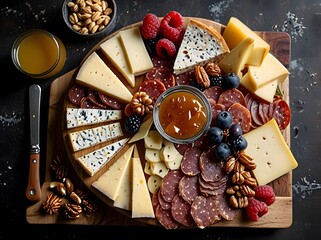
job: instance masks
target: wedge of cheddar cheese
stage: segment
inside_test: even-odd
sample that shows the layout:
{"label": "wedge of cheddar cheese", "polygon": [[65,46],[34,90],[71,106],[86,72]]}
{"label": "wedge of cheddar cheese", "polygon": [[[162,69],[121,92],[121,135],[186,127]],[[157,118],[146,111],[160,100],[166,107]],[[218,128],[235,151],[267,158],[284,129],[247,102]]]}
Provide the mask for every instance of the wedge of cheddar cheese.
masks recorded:
{"label": "wedge of cheddar cheese", "polygon": [[131,92],[127,88],[109,67],[105,63],[98,55],[95,51],[89,55],[89,56],[81,66],[77,74],[76,78],[76,82],[80,84],[88,87],[103,93],[116,99],[122,102],[126,103],[130,102],[133,96]]}
{"label": "wedge of cheddar cheese", "polygon": [[182,42],[180,46],[175,60],[173,69],[175,74],[179,74],[193,70],[195,66],[200,65],[204,65],[210,61],[213,61],[229,51],[229,48],[226,43],[223,37],[217,30],[202,23],[194,19],[191,19],[187,26]]}

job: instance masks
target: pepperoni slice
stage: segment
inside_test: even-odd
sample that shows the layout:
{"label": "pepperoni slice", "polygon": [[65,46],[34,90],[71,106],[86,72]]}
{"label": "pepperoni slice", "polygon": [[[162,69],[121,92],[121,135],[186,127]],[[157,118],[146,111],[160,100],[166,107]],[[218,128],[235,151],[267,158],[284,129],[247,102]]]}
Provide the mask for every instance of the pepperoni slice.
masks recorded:
{"label": "pepperoni slice", "polygon": [[245,102],[245,98],[242,92],[239,90],[235,88],[225,91],[220,95],[218,100],[217,103],[219,103],[223,105],[227,108],[228,108],[234,103],[239,103],[244,106],[246,106]]}
{"label": "pepperoni slice", "polygon": [[212,99],[216,101],[214,102],[217,102],[219,98],[220,95],[224,92],[223,88],[222,88],[218,86],[213,86],[209,88],[208,88],[203,91],[204,95],[209,99]]}
{"label": "pepperoni slice", "polygon": [[122,103],[115,99],[100,92],[98,92],[98,96],[101,101],[106,105],[114,109],[119,110],[120,110],[124,107],[123,103]]}
{"label": "pepperoni slice", "polygon": [[291,111],[289,106],[286,101],[282,99],[279,99],[273,102],[275,106],[273,116],[278,124],[279,128],[282,130],[286,128],[290,122],[291,118]]}
{"label": "pepperoni slice", "polygon": [[87,88],[84,86],[77,83],[76,83],[69,89],[68,94],[68,98],[70,102],[78,106],[80,106],[81,102],[82,99],[87,96]]}
{"label": "pepperoni slice", "polygon": [[175,86],[175,80],[174,76],[172,72],[173,71],[166,67],[155,67],[145,75],[145,80],[159,80],[164,84],[166,88],[169,88]]}
{"label": "pepperoni slice", "polygon": [[141,91],[146,92],[153,101],[155,103],[157,99],[166,89],[165,85],[160,81],[155,79],[153,80],[147,80],[143,81],[138,90],[139,91]]}
{"label": "pepperoni slice", "polygon": [[232,115],[232,122],[235,123],[239,124],[241,126],[243,133],[245,133],[249,131],[251,127],[251,114],[249,110],[245,107],[239,103],[233,103],[228,109],[228,110]]}
{"label": "pepperoni slice", "polygon": [[174,198],[172,202],[171,214],[175,221],[176,221],[185,226],[190,227],[194,225],[195,223],[191,215],[191,205],[184,200],[178,193]]}

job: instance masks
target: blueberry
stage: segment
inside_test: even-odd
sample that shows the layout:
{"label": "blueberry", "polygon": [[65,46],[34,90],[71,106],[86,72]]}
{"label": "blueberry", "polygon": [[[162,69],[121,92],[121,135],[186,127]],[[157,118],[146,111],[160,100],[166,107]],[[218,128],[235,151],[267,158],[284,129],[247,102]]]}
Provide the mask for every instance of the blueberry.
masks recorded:
{"label": "blueberry", "polygon": [[207,137],[210,143],[213,144],[220,144],[223,140],[223,130],[218,127],[216,127],[214,126],[209,129],[207,133]]}
{"label": "blueberry", "polygon": [[225,129],[229,128],[232,123],[232,114],[228,111],[222,111],[217,115],[216,122],[217,126],[222,129],[224,130]]}
{"label": "blueberry", "polygon": [[233,88],[237,88],[240,84],[240,79],[234,72],[230,72],[230,73],[225,74],[223,77],[222,87],[226,90],[232,89]]}
{"label": "blueberry", "polygon": [[219,144],[215,149],[215,156],[218,160],[222,161],[226,159],[227,157],[231,155],[232,151],[230,147],[227,143],[223,142]]}
{"label": "blueberry", "polygon": [[242,151],[246,149],[248,145],[247,141],[243,136],[239,136],[238,138],[233,140],[232,142],[232,146],[235,151]]}
{"label": "blueberry", "polygon": [[228,138],[229,142],[234,141],[232,140],[236,139],[243,134],[243,131],[241,126],[237,123],[233,123],[229,128],[229,133]]}

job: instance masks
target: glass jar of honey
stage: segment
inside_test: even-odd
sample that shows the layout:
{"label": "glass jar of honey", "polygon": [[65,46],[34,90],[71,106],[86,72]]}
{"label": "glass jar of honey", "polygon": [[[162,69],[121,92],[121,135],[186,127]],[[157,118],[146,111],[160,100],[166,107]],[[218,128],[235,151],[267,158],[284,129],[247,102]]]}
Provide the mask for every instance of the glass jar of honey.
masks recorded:
{"label": "glass jar of honey", "polygon": [[199,90],[194,87],[186,85],[182,85],[169,88],[163,93],[160,96],[155,103],[153,113],[154,123],[156,128],[165,139],[174,143],[185,144],[194,142],[206,133],[210,126],[212,115],[210,104],[204,94]]}
{"label": "glass jar of honey", "polygon": [[59,38],[44,30],[38,29],[34,29],[24,33],[16,39],[12,47],[11,54],[13,63],[17,68],[19,70],[30,77],[35,78],[43,79],[51,77],[57,74],[63,67],[65,63],[66,59],[66,50],[64,45]]}

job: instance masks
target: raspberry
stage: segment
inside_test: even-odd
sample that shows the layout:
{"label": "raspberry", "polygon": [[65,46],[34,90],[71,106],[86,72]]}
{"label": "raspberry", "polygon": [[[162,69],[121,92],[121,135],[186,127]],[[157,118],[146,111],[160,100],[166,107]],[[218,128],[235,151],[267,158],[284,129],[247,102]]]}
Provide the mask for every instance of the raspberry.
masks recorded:
{"label": "raspberry", "polygon": [[272,187],[268,185],[264,185],[260,186],[257,186],[255,189],[255,198],[266,203],[269,206],[275,202],[275,194]]}
{"label": "raspberry", "polygon": [[161,38],[156,44],[156,51],[159,57],[163,58],[164,59],[169,58],[171,59],[175,57],[177,52],[177,51],[176,47],[174,43],[168,39],[164,38]]}
{"label": "raspberry", "polygon": [[181,14],[175,11],[171,11],[166,15],[165,15],[160,24],[160,30],[163,36],[173,42],[181,41],[182,37],[182,32],[183,28],[184,20]]}
{"label": "raspberry", "polygon": [[156,38],[158,36],[160,28],[160,21],[158,17],[155,14],[149,13],[147,14],[146,14],[143,20],[143,25],[142,23],[141,31],[143,38],[147,39],[147,40]]}
{"label": "raspberry", "polygon": [[251,221],[258,221],[260,217],[261,217],[267,213],[268,211],[268,206],[263,202],[254,198],[255,197],[252,197],[248,199],[249,203],[247,207],[245,209],[247,216]]}

